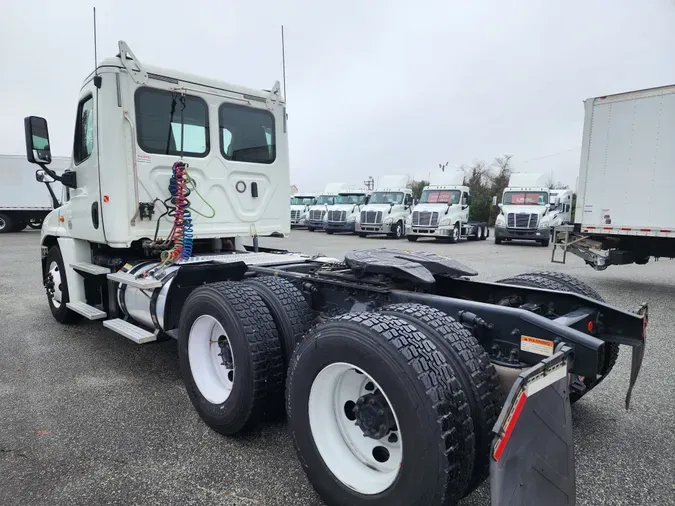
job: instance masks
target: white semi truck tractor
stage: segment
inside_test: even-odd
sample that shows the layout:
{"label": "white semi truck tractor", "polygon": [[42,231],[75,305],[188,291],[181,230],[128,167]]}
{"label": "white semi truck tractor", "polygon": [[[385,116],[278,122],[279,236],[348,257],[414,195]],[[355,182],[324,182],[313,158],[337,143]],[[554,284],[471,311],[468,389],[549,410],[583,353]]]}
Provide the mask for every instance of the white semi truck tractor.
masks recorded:
{"label": "white semi truck tractor", "polygon": [[[44,219],[40,241],[46,301],[55,320],[67,325],[89,318],[138,344],[176,338],[179,367],[189,398],[205,424],[224,435],[232,435],[285,412],[293,442],[310,482],[326,505],[455,505],[491,475],[492,504],[541,504],[567,506],[574,504],[574,455],[570,404],[594,389],[612,370],[620,344],[633,348],[629,395],[637,378],[643,356],[647,305],[631,313],[606,305],[590,287],[559,273],[530,273],[493,283],[472,281],[476,271],[444,256],[385,248],[352,251],[340,260],[259,247],[257,237],[290,232],[288,127],[285,102],[277,84],[266,91],[143,64],[122,41],[118,56],[106,59],[84,80],[76,107],[75,143],[70,171],[52,172],[47,120],[33,115],[25,119],[27,159],[39,166],[38,179],[52,176],[68,188],[67,199]],[[404,187],[397,185],[377,199],[385,221],[389,208],[406,203]],[[557,470],[542,480],[529,479],[544,467]]]}
{"label": "white semi truck tractor", "polygon": [[355,229],[359,237],[365,237],[369,235],[385,234],[389,237],[397,239],[404,237],[405,231],[405,221],[411,213],[413,202],[412,190],[407,187],[408,175],[388,175],[381,177],[376,188],[370,196],[368,204],[363,207],[356,222]]}
{"label": "white semi truck tractor", "polygon": [[604,270],[610,265],[645,264],[652,258],[675,258],[675,214],[670,193],[675,186],[675,152],[670,141],[675,133],[675,85],[656,88],[629,92],[587,99],[584,103],[585,113],[581,158],[574,223],[556,229],[552,258],[552,262],[565,263],[568,252],[582,258],[586,264],[599,271]]}
{"label": "white semi truck tractor", "polygon": [[409,241],[413,242],[420,238],[429,237],[453,243],[463,238],[471,240],[484,240],[489,236],[488,222],[470,221],[469,216],[471,200],[469,187],[464,185],[464,171],[434,173],[430,180],[430,184],[424,188],[419,202],[413,207],[411,215],[406,218],[406,236]]}
{"label": "white semi truck tractor", "polygon": [[355,233],[355,225],[362,208],[367,204],[371,192],[364,188],[345,188],[339,192],[335,199],[334,204],[328,207],[325,228],[326,234],[332,234],[342,232],[346,232]]}
{"label": "white semi truck tractor", "polygon": [[291,219],[291,227],[306,227],[308,223],[310,207],[316,203],[316,195],[311,193],[297,193],[291,197],[290,211]]}
{"label": "white semi truck tractor", "polygon": [[552,215],[550,211],[556,207],[556,202],[550,202],[550,194],[545,175],[532,173],[515,173],[510,176],[508,187],[504,190],[501,203],[499,203],[500,211],[495,222],[495,243],[501,245],[502,241],[521,240],[535,241],[545,247],[549,245],[551,235]]}
{"label": "white semi truck tractor", "polygon": [[333,205],[339,192],[344,188],[345,184],[338,182],[328,183],[321,194],[316,199],[315,205],[309,206],[307,227],[310,232],[317,230],[323,230],[327,221],[327,215],[329,207]]}

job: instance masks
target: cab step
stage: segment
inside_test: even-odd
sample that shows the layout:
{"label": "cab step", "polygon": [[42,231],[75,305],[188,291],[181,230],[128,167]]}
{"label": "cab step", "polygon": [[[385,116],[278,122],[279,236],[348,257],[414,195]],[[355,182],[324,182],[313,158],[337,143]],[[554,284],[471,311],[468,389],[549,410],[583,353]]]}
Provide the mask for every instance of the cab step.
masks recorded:
{"label": "cab step", "polygon": [[107,274],[107,278],[112,281],[122,284],[141,289],[147,289],[149,290],[162,287],[162,281],[154,278],[137,278],[132,274],[121,272],[118,272]]}
{"label": "cab step", "polygon": [[81,315],[90,320],[99,320],[104,318],[107,316],[106,312],[80,301],[70,302],[66,303],[66,307],[71,310]]}
{"label": "cab step", "polygon": [[133,324],[119,318],[113,319],[103,321],[103,326],[133,341],[138,344],[143,344],[149,342],[156,341],[157,337],[155,334]]}
{"label": "cab step", "polygon": [[83,272],[88,274],[97,275],[103,275],[108,274],[112,271],[110,268],[90,263],[84,262],[78,262],[76,263],[71,263],[70,267],[79,272]]}

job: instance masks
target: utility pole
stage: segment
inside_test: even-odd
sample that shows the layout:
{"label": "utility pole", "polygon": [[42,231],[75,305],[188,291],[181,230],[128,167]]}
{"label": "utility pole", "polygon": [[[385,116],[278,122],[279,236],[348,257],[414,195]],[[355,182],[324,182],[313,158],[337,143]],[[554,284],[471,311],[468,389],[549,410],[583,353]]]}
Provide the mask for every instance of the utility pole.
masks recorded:
{"label": "utility pole", "polygon": [[374,178],[371,176],[369,176],[367,180],[363,182],[368,190],[371,191],[374,189]]}

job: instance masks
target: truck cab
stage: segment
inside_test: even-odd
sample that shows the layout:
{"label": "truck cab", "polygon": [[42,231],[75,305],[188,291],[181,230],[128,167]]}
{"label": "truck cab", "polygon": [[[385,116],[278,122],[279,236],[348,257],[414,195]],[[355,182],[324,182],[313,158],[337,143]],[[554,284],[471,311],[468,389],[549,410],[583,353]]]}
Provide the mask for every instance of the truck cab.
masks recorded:
{"label": "truck cab", "polygon": [[355,232],[355,224],[360,214],[361,210],[368,202],[370,192],[366,189],[355,188],[341,191],[336,197],[333,205],[329,206],[325,226],[326,233],[331,234],[338,232]]}
{"label": "truck cab", "polygon": [[461,237],[480,239],[487,237],[487,223],[475,223],[469,221],[469,207],[471,202],[470,189],[464,185],[464,175],[463,171],[435,173],[430,179],[430,184],[424,188],[419,202],[414,207],[411,214],[406,221],[406,236],[409,241],[413,242],[422,237],[430,237],[451,242],[457,242]]}
{"label": "truck cab", "polygon": [[322,193],[317,198],[315,204],[309,207],[307,228],[311,232],[318,230],[323,230],[325,227],[327,219],[327,214],[329,207],[333,205],[339,192],[346,185],[343,183],[328,183]]}
{"label": "truck cab", "polygon": [[546,183],[546,178],[544,174],[521,173],[513,173],[510,178],[508,187],[503,192],[502,201],[499,205],[500,209],[495,225],[495,243],[500,244],[505,240],[526,240],[535,241],[545,247],[549,245],[553,215],[550,211],[556,206],[555,202],[551,203],[550,196],[550,191]]}
{"label": "truck cab", "polygon": [[291,218],[291,227],[302,227],[307,226],[308,222],[309,209],[316,203],[316,198],[315,194],[307,193],[297,193],[291,197],[291,206],[290,210]]}
{"label": "truck cab", "polygon": [[549,193],[552,206],[550,211],[551,215],[551,219],[550,226],[552,235],[555,228],[561,225],[572,223],[572,203],[573,191],[569,189],[552,189]]}
{"label": "truck cab", "polygon": [[355,223],[355,230],[359,237],[365,237],[372,234],[385,234],[392,238],[401,239],[405,233],[405,221],[410,214],[413,204],[412,190],[407,188],[408,176],[404,175],[389,175],[382,177],[377,187],[371,195],[367,205],[362,208],[359,216]]}

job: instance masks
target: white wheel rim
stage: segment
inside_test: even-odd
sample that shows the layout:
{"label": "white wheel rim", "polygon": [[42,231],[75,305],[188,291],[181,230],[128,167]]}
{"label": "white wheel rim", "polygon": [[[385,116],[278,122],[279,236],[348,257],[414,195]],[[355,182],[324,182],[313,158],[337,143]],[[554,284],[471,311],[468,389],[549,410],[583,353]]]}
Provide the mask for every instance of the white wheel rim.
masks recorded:
{"label": "white wheel rim", "polygon": [[49,273],[50,279],[53,283],[53,287],[50,292],[51,294],[51,302],[55,308],[60,308],[62,301],[62,282],[61,273],[58,264],[54,261],[52,261],[49,267]]}
{"label": "white wheel rim", "polygon": [[[334,363],[321,370],[312,383],[308,404],[309,423],[314,442],[323,460],[334,476],[346,486],[364,495],[378,494],[390,487],[398,476],[402,463],[402,438],[398,419],[391,403],[382,389],[366,372],[348,363]],[[391,411],[397,430],[390,431],[380,440],[365,436],[360,427],[356,425],[355,417],[351,419],[346,415],[346,406],[349,402],[356,403],[361,396],[374,395],[378,390]]]}
{"label": "white wheel rim", "polygon": [[188,355],[191,373],[197,387],[206,400],[214,404],[223,404],[229,397],[233,388],[234,374],[234,354],[227,334],[218,320],[209,315],[202,315],[195,320],[191,327],[188,338]]}
{"label": "white wheel rim", "polygon": [[453,237],[456,241],[458,239],[459,235],[459,229],[456,225],[453,229]]}
{"label": "white wheel rim", "polygon": [[0,230],[4,230],[6,226],[6,221],[2,218],[0,216]]}

